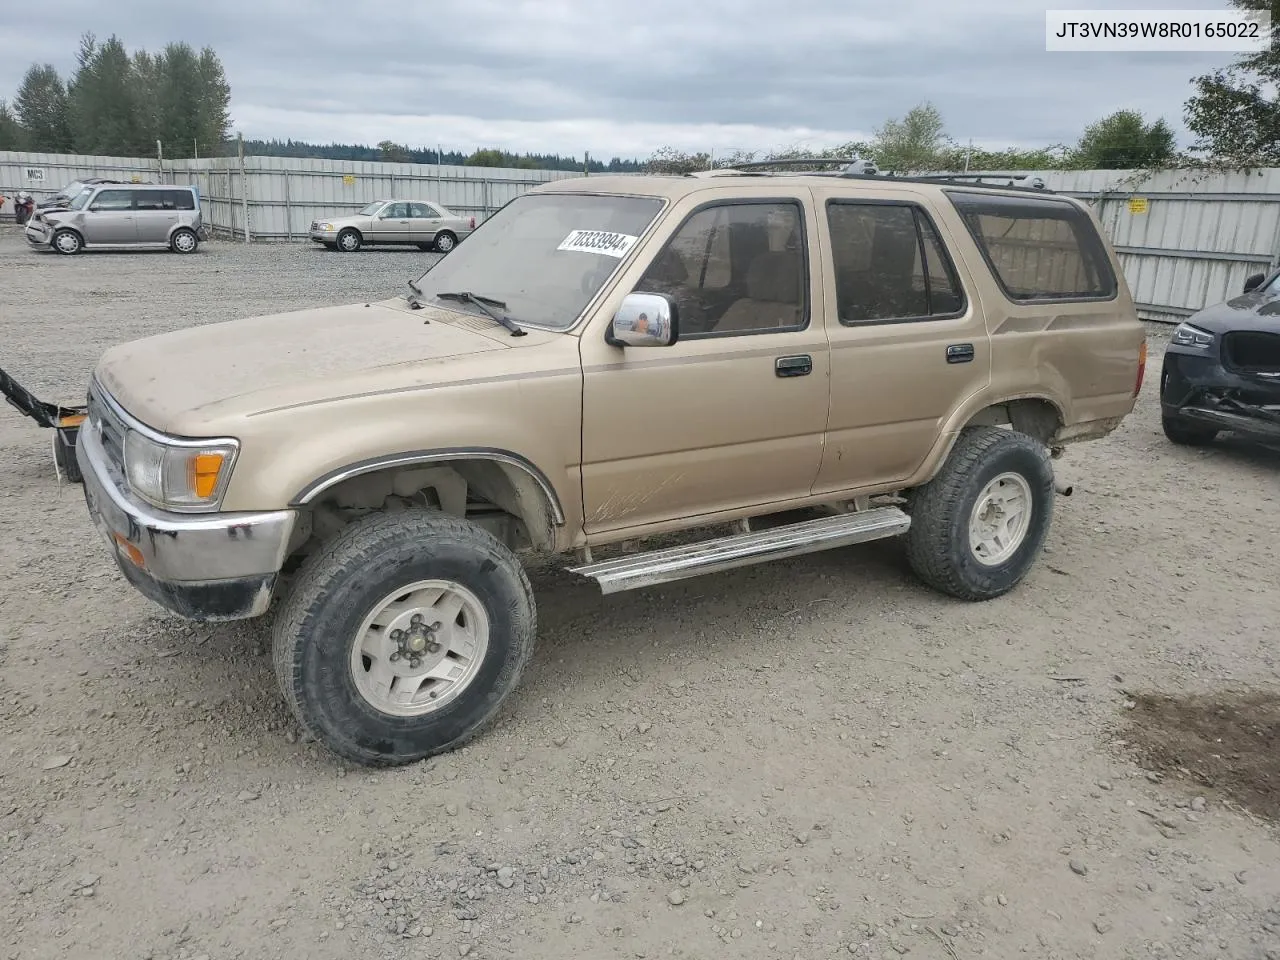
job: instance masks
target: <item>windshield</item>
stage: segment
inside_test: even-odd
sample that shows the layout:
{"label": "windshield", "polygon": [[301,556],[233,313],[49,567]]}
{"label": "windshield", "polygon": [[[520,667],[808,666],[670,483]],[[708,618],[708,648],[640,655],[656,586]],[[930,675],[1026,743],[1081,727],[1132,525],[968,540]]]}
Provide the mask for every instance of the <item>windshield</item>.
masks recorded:
{"label": "windshield", "polygon": [[69,209],[74,210],[79,210],[83,208],[94,191],[92,187],[84,187],[80,192],[73,197],[69,205]]}
{"label": "windshield", "polygon": [[70,198],[75,197],[80,190],[86,185],[79,181],[72,181],[51,199],[64,198]]}
{"label": "windshield", "polygon": [[375,201],[361,209],[356,215],[359,216],[372,216],[384,205],[385,201]]}
{"label": "windshield", "polygon": [[659,198],[566,194],[526,194],[507,204],[417,281],[426,299],[441,293],[468,292],[505,303],[507,313],[518,323],[566,330],[576,322],[585,306],[609,279],[624,257],[661,210],[662,202]]}

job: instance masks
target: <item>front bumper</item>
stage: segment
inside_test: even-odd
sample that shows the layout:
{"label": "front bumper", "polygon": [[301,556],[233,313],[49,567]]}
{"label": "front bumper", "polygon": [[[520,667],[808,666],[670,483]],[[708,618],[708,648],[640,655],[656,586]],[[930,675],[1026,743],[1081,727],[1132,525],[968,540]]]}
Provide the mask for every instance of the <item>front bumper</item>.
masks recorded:
{"label": "front bumper", "polygon": [[1242,374],[1227,368],[1216,351],[1202,352],[1171,348],[1166,352],[1162,366],[1160,399],[1163,416],[1190,421],[1209,427],[1232,432],[1266,442],[1280,442],[1280,377],[1257,374]]}
{"label": "front bumper", "polygon": [[250,618],[264,613],[269,606],[296,519],[296,511],[240,513],[182,514],[158,510],[134,497],[102,444],[92,419],[80,429],[76,449],[88,511],[125,578],[144,596],[181,617],[199,621],[221,621]]}
{"label": "front bumper", "polygon": [[312,229],[309,234],[310,239],[314,242],[323,243],[331,243],[336,242],[337,230],[328,230]]}
{"label": "front bumper", "polygon": [[38,223],[33,221],[28,221],[24,227],[24,234],[28,242],[34,246],[46,246],[50,243],[51,237],[51,231],[46,229],[46,224],[42,222]]}

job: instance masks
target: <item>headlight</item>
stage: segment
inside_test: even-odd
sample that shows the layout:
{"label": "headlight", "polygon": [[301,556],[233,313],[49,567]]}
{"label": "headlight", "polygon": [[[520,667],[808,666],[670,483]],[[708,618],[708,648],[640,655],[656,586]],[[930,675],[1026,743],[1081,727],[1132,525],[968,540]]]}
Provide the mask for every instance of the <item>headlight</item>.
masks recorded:
{"label": "headlight", "polygon": [[238,449],[238,444],[232,441],[216,441],[206,445],[183,441],[171,443],[159,442],[131,429],[127,434],[124,445],[125,472],[131,489],[137,494],[157,506],[184,509],[216,507],[225,489]]}
{"label": "headlight", "polygon": [[324,222],[319,225],[319,229],[323,231],[331,231],[335,229],[332,223]]}
{"label": "headlight", "polygon": [[1180,323],[1172,335],[1172,343],[1182,346],[1201,348],[1207,348],[1215,342],[1215,336],[1187,323]]}

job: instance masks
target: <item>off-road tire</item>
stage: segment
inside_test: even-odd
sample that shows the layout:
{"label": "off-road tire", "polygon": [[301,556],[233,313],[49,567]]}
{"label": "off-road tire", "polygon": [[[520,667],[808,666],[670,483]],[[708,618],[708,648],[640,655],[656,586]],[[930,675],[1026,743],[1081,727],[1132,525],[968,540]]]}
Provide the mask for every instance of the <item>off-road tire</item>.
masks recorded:
{"label": "off-road tire", "polygon": [[[52,238],[51,246],[58,253],[69,256],[79,254],[83,248],[83,240],[76,231],[68,228],[56,230]],[[74,240],[74,244],[70,244],[70,240]]]}
{"label": "off-road tire", "polygon": [[351,228],[347,228],[339,232],[336,239],[336,249],[342,252],[351,253],[357,252],[361,247],[363,243],[362,237],[358,230]]}
{"label": "off-road tire", "polygon": [[[334,753],[360,765],[376,767],[403,765],[457,748],[481,732],[516,685],[533,650],[536,636],[536,609],[531,586],[516,556],[492,535],[470,523],[430,510],[412,510],[378,515],[353,523],[304,563],[278,613],[273,630],[273,659],[283,696],[303,728]],[[488,647],[473,681],[454,699],[426,716],[400,717],[377,710],[358,692],[350,670],[351,646],[366,615],[391,589],[425,579],[446,579],[466,587],[482,602],[490,624]]]}
{"label": "off-road tire", "polygon": [[[170,240],[170,248],[172,252],[180,254],[191,254],[197,251],[199,244],[199,236],[192,230],[183,228],[174,232]],[[190,247],[186,249],[182,249],[182,243],[187,242],[185,238],[189,238]]]}
{"label": "off-road tire", "polygon": [[[906,555],[913,572],[927,585],[940,592],[967,601],[984,601],[1006,594],[1024,578],[1041,551],[1050,528],[1055,497],[1053,472],[1047,447],[1026,434],[996,427],[983,426],[964,429],[941,469],[932,480],[909,493],[907,508],[913,522],[906,535]],[[998,565],[986,566],[977,559],[970,544],[969,527],[971,514],[982,491],[993,479],[1007,472],[1017,473],[1027,482],[1031,493],[1031,515],[1023,540],[1010,557]]]}
{"label": "off-road tire", "polygon": [[1208,445],[1216,438],[1219,431],[1215,428],[1203,426],[1179,417],[1168,415],[1162,415],[1162,425],[1163,431],[1168,440],[1177,445],[1195,447]]}
{"label": "off-road tire", "polygon": [[457,239],[455,235],[448,231],[442,231],[436,235],[433,245],[436,252],[443,254],[447,254],[455,248],[457,244]]}

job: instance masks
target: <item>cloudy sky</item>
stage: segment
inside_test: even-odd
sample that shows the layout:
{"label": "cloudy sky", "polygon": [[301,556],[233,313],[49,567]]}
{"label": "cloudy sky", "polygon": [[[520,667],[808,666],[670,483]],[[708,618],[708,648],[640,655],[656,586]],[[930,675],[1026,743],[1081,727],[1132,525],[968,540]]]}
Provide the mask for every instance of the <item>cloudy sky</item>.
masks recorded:
{"label": "cloudy sky", "polygon": [[[468,150],[483,146],[574,154],[645,156],[662,143],[688,150],[820,146],[869,136],[878,125],[927,99],[939,106],[952,137],[985,145],[1073,143],[1086,124],[1116,109],[1131,108],[1168,119],[1186,142],[1181,116],[1191,77],[1230,62],[1231,53],[1046,53],[1045,8],[1027,0],[785,0],[392,0],[223,0],[199,6],[165,0],[64,0],[21,5],[0,23],[0,95],[10,99],[30,61],[50,62],[69,75],[80,33],[118,34],[129,48],[157,49],[172,39],[215,48],[232,84],[233,126],[247,136],[372,143],[384,140]],[[1156,0],[1147,8],[1226,9],[1226,0]],[[1051,3],[1052,8],[1133,9],[1142,0]]]}

